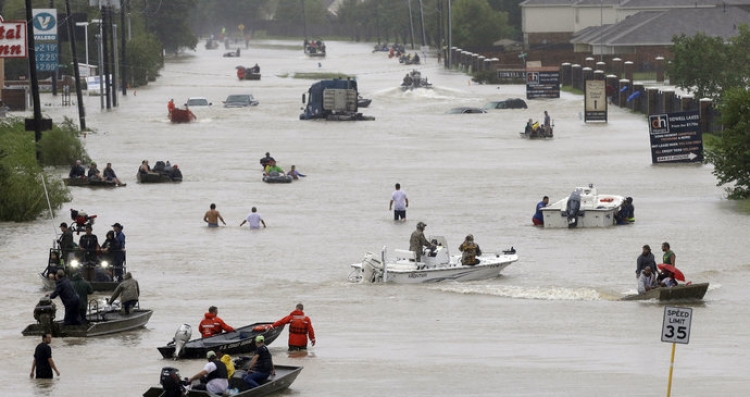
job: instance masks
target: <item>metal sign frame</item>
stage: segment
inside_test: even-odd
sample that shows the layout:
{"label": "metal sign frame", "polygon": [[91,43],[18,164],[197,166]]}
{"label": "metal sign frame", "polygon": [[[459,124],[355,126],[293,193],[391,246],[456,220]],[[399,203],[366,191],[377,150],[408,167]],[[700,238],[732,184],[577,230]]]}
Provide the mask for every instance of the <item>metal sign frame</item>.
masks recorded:
{"label": "metal sign frame", "polygon": [[693,308],[668,307],[664,307],[664,314],[661,339],[662,342],[672,343],[689,344],[691,323],[693,315]]}

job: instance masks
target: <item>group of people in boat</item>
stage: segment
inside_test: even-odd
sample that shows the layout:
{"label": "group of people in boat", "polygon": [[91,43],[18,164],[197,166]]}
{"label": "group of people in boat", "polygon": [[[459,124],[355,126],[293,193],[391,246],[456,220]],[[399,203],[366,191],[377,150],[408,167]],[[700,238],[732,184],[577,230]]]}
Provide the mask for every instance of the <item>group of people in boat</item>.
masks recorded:
{"label": "group of people in boat", "polygon": [[157,161],[153,169],[151,168],[148,160],[143,160],[138,170],[138,174],[159,174],[168,176],[171,180],[182,180],[182,172],[177,164],[172,165],[168,159],[165,163],[164,161]]}
{"label": "group of people in boat", "polygon": [[[225,352],[208,351],[206,355],[208,362],[201,371],[186,380],[189,385],[198,380],[198,383],[191,386],[191,390],[204,390],[217,395],[224,395],[229,387],[229,380],[234,374],[236,370],[232,357]],[[271,328],[279,327],[289,324],[289,338],[288,343],[289,351],[307,350],[308,337],[313,347],[316,342],[314,329],[311,320],[304,312],[303,303],[297,303],[295,310],[288,315],[272,324]],[[272,356],[265,343],[265,337],[257,334],[254,338],[256,347],[245,374],[242,378],[245,382],[245,390],[255,388],[274,374],[274,368]],[[202,338],[212,337],[227,332],[234,332],[234,328],[226,324],[218,315],[218,310],[217,306],[210,306],[199,326]]]}
{"label": "group of people in boat", "polygon": [[322,40],[309,40],[305,39],[303,43],[305,50],[306,51],[310,53],[325,53],[326,49],[326,47]]}
{"label": "group of people in boat", "polygon": [[89,165],[88,172],[83,166],[81,160],[76,160],[76,163],[72,167],[69,173],[69,178],[76,179],[88,178],[89,181],[102,182],[106,182],[114,184],[118,186],[126,186],[126,183],[121,182],[112,167],[112,163],[107,163],[106,166],[102,172],[99,171],[95,162],[91,162]]}
{"label": "group of people in boat", "polygon": [[545,109],[544,114],[543,124],[541,124],[537,121],[533,121],[533,119],[529,118],[524,131],[525,135],[532,137],[549,137],[553,136],[553,132],[551,122],[551,117]]}
{"label": "group of people in boat", "polygon": [[676,259],[676,255],[671,249],[669,242],[664,242],[661,247],[663,252],[663,264],[657,266],[654,256],[649,245],[642,246],[642,252],[637,259],[636,275],[638,282],[637,290],[640,295],[653,289],[663,287],[672,287],[678,285],[679,281],[676,276],[676,269],[675,265]]}
{"label": "group of people in boat", "polygon": [[[167,104],[168,111],[168,115],[171,121],[172,115],[176,107],[175,102],[174,104],[174,99],[170,99]],[[188,112],[189,116],[192,120],[196,118],[195,116],[189,108],[187,104],[184,105],[185,108],[184,111]]]}
{"label": "group of people in boat", "polygon": [[[112,230],[108,231],[104,242],[100,244],[97,235],[93,234],[93,227],[89,222],[85,226],[85,233],[81,235],[77,244],[74,240],[73,229],[64,222],[60,224],[61,235],[57,241],[59,250],[51,249],[46,275],[51,278],[59,270],[69,270],[70,261],[76,260],[82,263],[82,275],[86,281],[105,282],[121,282],[123,276],[125,260],[125,236],[122,225],[118,222],[112,225]],[[100,266],[102,260],[106,260],[112,266],[105,269]]]}
{"label": "group of people in boat", "polygon": [[[418,222],[416,226],[416,230],[411,233],[409,244],[409,250],[415,253],[415,258],[416,262],[421,262],[424,248],[426,248],[428,257],[434,253],[438,246],[438,242],[434,240],[430,241],[425,237],[424,232],[427,225],[423,222]],[[472,266],[477,265],[481,262],[477,257],[482,255],[481,248],[474,241],[474,236],[469,234],[457,249],[462,252],[461,261],[462,266]]]}
{"label": "group of people in boat", "polygon": [[266,152],[264,157],[260,159],[260,163],[264,170],[263,173],[264,176],[274,176],[287,175],[291,176],[294,180],[298,180],[301,177],[306,177],[306,175],[301,173],[297,170],[295,165],[291,165],[291,169],[285,173],[281,167],[277,165],[276,161],[271,155],[270,157],[270,152]]}

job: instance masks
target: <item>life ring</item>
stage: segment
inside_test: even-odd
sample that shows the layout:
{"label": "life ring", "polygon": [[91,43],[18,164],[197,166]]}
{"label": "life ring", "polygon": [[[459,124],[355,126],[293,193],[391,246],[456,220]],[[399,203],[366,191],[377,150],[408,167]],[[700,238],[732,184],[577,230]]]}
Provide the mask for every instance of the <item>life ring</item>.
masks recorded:
{"label": "life ring", "polygon": [[272,325],[260,325],[253,327],[253,329],[252,330],[256,332],[264,332],[268,330],[273,328]]}
{"label": "life ring", "polygon": [[614,200],[614,198],[604,198],[600,199],[600,202],[613,202]]}

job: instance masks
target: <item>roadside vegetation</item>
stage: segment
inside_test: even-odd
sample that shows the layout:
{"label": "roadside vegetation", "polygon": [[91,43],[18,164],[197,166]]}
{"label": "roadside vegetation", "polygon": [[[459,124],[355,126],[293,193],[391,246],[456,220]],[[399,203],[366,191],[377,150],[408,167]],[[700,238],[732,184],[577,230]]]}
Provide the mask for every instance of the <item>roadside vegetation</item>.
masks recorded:
{"label": "roadside vegetation", "polygon": [[39,143],[39,161],[37,161],[37,146],[34,140],[34,132],[25,131],[24,119],[11,118],[0,122],[0,221],[9,221],[20,222],[34,220],[48,211],[47,194],[53,211],[72,199],[71,194],[59,176],[52,173],[52,166],[69,165],[77,159],[87,162],[88,157],[78,138],[78,132],[72,121],[68,119],[60,125],[54,125],[52,130],[43,132],[43,136]]}

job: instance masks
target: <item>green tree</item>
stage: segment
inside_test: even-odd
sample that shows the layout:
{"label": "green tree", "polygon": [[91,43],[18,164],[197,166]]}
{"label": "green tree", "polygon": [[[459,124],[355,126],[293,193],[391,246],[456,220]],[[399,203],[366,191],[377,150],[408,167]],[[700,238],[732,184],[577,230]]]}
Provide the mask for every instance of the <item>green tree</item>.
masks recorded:
{"label": "green tree", "polygon": [[673,37],[673,55],[666,68],[671,83],[692,93],[698,98],[719,98],[723,87],[731,87],[732,71],[728,69],[730,58],[729,47],[721,37],[710,37],[701,32],[693,36],[682,35]]}
{"label": "green tree", "polygon": [[159,1],[159,2],[144,0],[140,0],[146,8],[144,12],[148,19],[146,25],[151,32],[157,37],[167,51],[176,51],[182,48],[195,49],[197,45],[197,38],[191,29],[189,23],[191,10],[195,8],[196,4],[196,0],[179,0]]}
{"label": "green tree", "polygon": [[453,45],[464,48],[479,46],[491,46],[493,42],[506,37],[511,37],[513,31],[508,22],[508,14],[504,12],[496,11],[492,9],[486,0],[456,0],[452,5]]}
{"label": "green tree", "polygon": [[718,179],[717,186],[734,183],[734,186],[727,188],[729,199],[741,199],[750,198],[750,91],[744,88],[732,88],[727,90],[719,107],[721,114],[721,121],[724,127],[722,136],[713,147],[706,150],[706,161],[714,165],[713,173]]}
{"label": "green tree", "polygon": [[163,66],[163,59],[161,56],[162,48],[161,44],[155,36],[150,34],[142,34],[132,38],[126,47],[128,63],[128,76],[131,81],[131,86],[136,87],[145,85],[156,77],[159,71]]}

